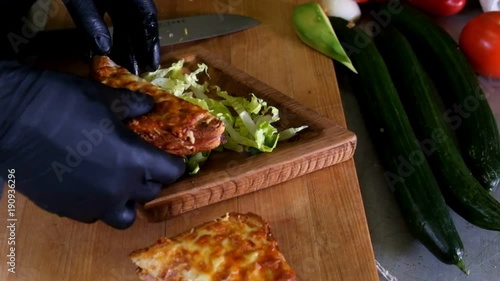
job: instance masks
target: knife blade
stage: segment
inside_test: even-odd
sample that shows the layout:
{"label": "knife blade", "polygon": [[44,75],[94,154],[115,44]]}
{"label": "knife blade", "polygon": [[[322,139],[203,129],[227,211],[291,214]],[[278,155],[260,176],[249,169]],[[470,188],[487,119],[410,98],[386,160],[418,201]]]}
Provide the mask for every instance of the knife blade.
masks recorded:
{"label": "knife blade", "polygon": [[259,24],[259,22],[252,18],[244,16],[232,14],[207,14],[209,15],[204,15],[179,18],[172,20],[159,21],[159,27],[160,43],[162,46],[171,45],[215,37],[241,31]]}
{"label": "knife blade", "polygon": [[[182,17],[159,21],[159,34],[161,46],[166,46],[206,39],[226,35],[244,30],[260,24],[258,20],[245,16],[233,14],[205,14],[201,15]],[[43,57],[60,57],[83,54],[84,52],[83,48],[84,44],[83,40],[76,29],[65,29],[41,31],[36,34],[22,49],[20,53],[22,57],[28,57],[32,56]],[[113,32],[112,25],[109,29],[111,36]]]}

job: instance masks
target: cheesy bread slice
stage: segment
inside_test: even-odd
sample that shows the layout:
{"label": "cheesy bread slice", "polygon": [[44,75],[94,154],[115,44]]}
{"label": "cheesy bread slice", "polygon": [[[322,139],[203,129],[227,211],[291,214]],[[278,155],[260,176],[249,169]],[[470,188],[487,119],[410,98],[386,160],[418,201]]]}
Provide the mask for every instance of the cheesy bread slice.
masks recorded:
{"label": "cheesy bread slice", "polygon": [[97,56],[93,58],[91,73],[92,78],[106,85],[116,88],[124,88],[150,95],[154,98],[155,106],[149,113],[127,121],[127,126],[146,141],[171,154],[185,156],[214,149],[222,143],[225,129],[224,123],[202,107],[179,98],[144,79],[131,73],[127,69],[116,64],[108,56]]}
{"label": "cheesy bread slice", "polygon": [[152,245],[146,248],[133,251],[129,256],[132,261],[137,267],[137,273],[141,280],[150,281],[296,281],[296,274],[279,249],[277,242],[272,235],[269,224],[256,214],[250,213],[229,213],[224,216],[196,227],[189,231],[170,238],[162,238]]}

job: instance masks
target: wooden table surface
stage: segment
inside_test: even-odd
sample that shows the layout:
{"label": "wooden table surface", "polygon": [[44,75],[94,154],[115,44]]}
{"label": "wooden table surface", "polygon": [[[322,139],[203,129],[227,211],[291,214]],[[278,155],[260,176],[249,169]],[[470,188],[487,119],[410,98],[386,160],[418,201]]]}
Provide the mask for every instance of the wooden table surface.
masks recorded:
{"label": "wooden table surface", "polygon": [[[364,209],[353,159],[266,189],[199,209],[160,223],[150,223],[140,219],[127,230],[115,230],[99,222],[89,225],[58,217],[41,210],[20,194],[16,194],[15,202],[16,214],[15,231],[11,232],[7,227],[0,227],[0,280],[53,281],[110,281],[139,280],[135,274],[135,267],[127,257],[129,251],[149,245],[162,236],[171,236],[229,211],[254,212],[268,220],[286,258],[296,270],[301,281],[364,281],[379,280],[377,272]],[[173,1],[157,1],[160,19],[207,13],[235,13],[250,16],[262,22],[259,26],[235,34],[188,44],[176,45],[172,50],[196,44],[205,48],[249,74],[342,125],[346,124],[334,69],[330,60],[302,44],[295,35],[290,22],[291,9],[302,0],[256,0],[252,1],[234,0],[177,0]],[[46,27],[53,28],[73,26],[60,0],[53,3],[53,12]],[[8,272],[9,249],[8,238],[13,235],[15,242],[15,273]],[[7,197],[4,189],[1,202],[0,220],[7,225]],[[65,63],[65,67],[72,71],[82,66]]]}

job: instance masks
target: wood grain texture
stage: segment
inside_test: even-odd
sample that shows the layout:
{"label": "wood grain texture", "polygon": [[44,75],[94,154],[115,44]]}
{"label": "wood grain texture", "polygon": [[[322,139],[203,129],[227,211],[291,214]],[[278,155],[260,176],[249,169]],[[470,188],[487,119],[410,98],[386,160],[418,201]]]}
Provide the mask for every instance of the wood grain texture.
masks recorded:
{"label": "wood grain texture", "polygon": [[[5,227],[0,227],[0,280],[45,281],[132,281],[137,280],[134,266],[126,256],[130,251],[150,244],[162,235],[170,236],[189,229],[193,226],[221,215],[229,211],[254,212],[269,220],[274,234],[284,254],[303,281],[367,281],[378,280],[369,233],[353,160],[351,159],[261,190],[200,208],[158,223],[150,223],[145,219],[140,219],[129,229],[122,231],[114,230],[99,222],[87,225],[46,213],[18,194],[16,202],[17,215],[16,242],[16,274],[7,272],[8,234]],[[192,43],[173,46],[162,50],[166,53],[197,45],[201,46],[238,68],[298,102],[340,125],[345,126],[345,119],[332,61],[303,45],[295,35],[290,22],[292,7],[304,0],[256,0],[252,1],[232,0],[171,0],[157,2],[160,18],[167,18],[217,12],[230,12],[254,17],[262,23],[257,27],[230,35]],[[44,65],[57,69],[83,74],[87,71],[84,64],[75,60],[63,59]],[[68,18],[61,8],[48,22],[53,27],[64,26],[64,19]],[[6,223],[6,198],[4,195],[0,204],[0,222]]]}
{"label": "wood grain texture", "polygon": [[275,125],[281,129],[306,125],[308,127],[293,139],[280,142],[272,153],[263,153],[256,155],[251,155],[229,151],[213,152],[198,174],[186,177],[163,189],[160,195],[154,200],[146,204],[142,211],[144,217],[153,222],[158,222],[195,209],[266,188],[341,162],[351,159],[356,149],[356,135],[329,119],[302,105],[291,98],[238,69],[201,47],[195,46],[171,53],[164,52],[161,65],[168,66],[183,59],[186,72],[194,71],[202,63],[208,66],[208,75],[199,74],[200,84],[217,85],[232,95],[249,99],[251,94],[266,101],[270,105],[280,109],[280,119]]}

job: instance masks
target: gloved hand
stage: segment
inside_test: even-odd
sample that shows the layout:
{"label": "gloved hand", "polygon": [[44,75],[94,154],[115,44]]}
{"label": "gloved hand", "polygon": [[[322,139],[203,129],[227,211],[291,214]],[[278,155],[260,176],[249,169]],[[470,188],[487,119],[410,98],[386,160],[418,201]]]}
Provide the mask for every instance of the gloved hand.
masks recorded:
{"label": "gloved hand", "polygon": [[153,105],[152,97],[126,90],[110,88],[97,82],[65,73],[36,70],[11,62],[0,62],[0,177],[7,182],[7,169],[15,169],[15,188],[42,208],[58,215],[89,223],[101,220],[115,228],[122,229],[129,227],[135,221],[135,202],[143,203],[157,196],[162,185],[172,183],[184,173],[185,165],[183,158],[170,155],[145,142],[123,125],[123,119],[143,114],[149,111]]}
{"label": "gloved hand", "polygon": [[[75,25],[82,33],[85,42],[88,42],[91,54],[98,55],[108,55],[118,64],[126,68],[136,75],[145,71],[154,71],[159,67],[160,50],[157,15],[156,7],[153,0],[72,0],[70,1],[64,1],[69,13],[74,21]],[[112,41],[107,27],[103,19],[104,13],[108,13],[113,23],[113,39]]]}

